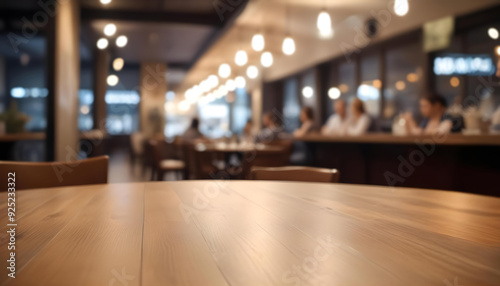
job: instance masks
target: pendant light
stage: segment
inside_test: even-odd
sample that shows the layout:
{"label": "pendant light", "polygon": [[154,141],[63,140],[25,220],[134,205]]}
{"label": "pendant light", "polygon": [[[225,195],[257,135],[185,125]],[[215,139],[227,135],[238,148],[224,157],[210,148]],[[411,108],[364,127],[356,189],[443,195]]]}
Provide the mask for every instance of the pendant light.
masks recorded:
{"label": "pendant light", "polygon": [[259,52],[264,50],[265,44],[264,36],[260,33],[256,33],[252,38],[252,42],[251,43],[253,50]]}
{"label": "pendant light", "polygon": [[408,0],[395,0],[394,9],[395,14],[399,16],[405,16],[409,11],[409,5]]}
{"label": "pendant light", "polygon": [[286,24],[287,35],[283,41],[282,48],[282,50],[284,54],[289,56],[294,54],[296,49],[295,41],[294,40],[290,35],[290,10],[288,2],[287,1],[286,14],[286,21],[285,26]]}

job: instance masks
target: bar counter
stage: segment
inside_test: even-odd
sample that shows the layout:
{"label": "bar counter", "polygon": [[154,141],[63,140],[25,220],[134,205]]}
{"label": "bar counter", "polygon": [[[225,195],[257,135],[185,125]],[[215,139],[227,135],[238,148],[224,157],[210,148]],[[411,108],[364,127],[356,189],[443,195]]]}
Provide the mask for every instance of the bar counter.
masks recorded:
{"label": "bar counter", "polygon": [[326,136],[319,134],[309,134],[309,135],[302,137],[298,140],[306,142],[320,142],[343,143],[359,143],[382,144],[416,144],[423,141],[427,142],[431,141],[437,145],[461,145],[468,146],[466,145],[475,146],[500,146],[500,135],[489,135],[491,134],[475,135],[449,134],[438,136],[427,135],[417,136],[409,135],[411,136],[397,136],[390,134],[370,134],[359,136]]}
{"label": "bar counter", "polygon": [[418,188],[452,190],[500,197],[500,135],[471,135],[453,134],[438,136],[395,136],[391,134],[375,134],[353,137],[330,137],[317,134],[310,134],[294,140],[306,143],[310,159],[307,165],[330,168],[337,168],[340,172],[340,181],[344,183],[400,186]]}

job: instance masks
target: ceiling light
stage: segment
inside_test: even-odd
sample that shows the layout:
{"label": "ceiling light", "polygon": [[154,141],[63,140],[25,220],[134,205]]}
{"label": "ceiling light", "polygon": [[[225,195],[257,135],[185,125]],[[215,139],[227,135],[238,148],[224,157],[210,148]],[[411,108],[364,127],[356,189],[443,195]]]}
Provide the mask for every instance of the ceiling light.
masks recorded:
{"label": "ceiling light", "polygon": [[222,96],[226,96],[228,93],[228,88],[226,86],[222,85],[221,85],[218,90]]}
{"label": "ceiling light", "polygon": [[189,101],[185,100],[181,101],[178,105],[178,109],[181,111],[185,111],[184,112],[189,110],[190,109],[190,105]]}
{"label": "ceiling light", "polygon": [[313,96],[314,92],[313,88],[309,86],[305,86],[302,90],[302,93],[305,98],[311,98]]}
{"label": "ceiling light", "polygon": [[126,46],[128,42],[128,38],[127,37],[122,35],[123,36],[119,36],[116,40],[116,45],[119,47],[124,47]]}
{"label": "ceiling light", "polygon": [[97,42],[97,45],[98,49],[102,50],[108,47],[108,40],[104,38],[100,38]]}
{"label": "ceiling light", "polygon": [[244,77],[242,76],[238,76],[237,78],[236,76],[235,83],[237,88],[245,88],[246,86],[246,81]]}
{"label": "ceiling light", "polygon": [[124,60],[121,58],[116,58],[113,62],[113,68],[115,71],[119,71],[123,68],[124,64]]}
{"label": "ceiling light", "polygon": [[491,39],[496,40],[499,38],[499,31],[497,29],[492,27],[493,28],[489,28],[488,32],[488,36],[489,35]]}
{"label": "ceiling light", "polygon": [[100,0],[101,3],[105,5],[109,4],[111,1],[112,0]]}
{"label": "ceiling light", "polygon": [[265,42],[264,38],[262,34],[256,34],[252,37],[252,41],[251,43],[252,47],[254,50],[259,52],[263,50],[265,46]]}
{"label": "ceiling light", "polygon": [[174,99],[175,97],[175,92],[171,91],[168,91],[166,94],[166,100],[170,101]]}
{"label": "ceiling light", "polygon": [[397,82],[396,82],[395,86],[397,90],[401,91],[405,89],[406,87],[406,83],[403,81],[399,81]]}
{"label": "ceiling light", "polygon": [[394,8],[394,12],[399,16],[405,16],[409,11],[409,5],[408,0],[395,0]]}
{"label": "ceiling light", "polygon": [[223,95],[222,94],[220,90],[219,89],[215,89],[217,90],[214,90],[212,94],[213,94],[214,99],[217,99],[222,98]]}
{"label": "ceiling light", "polygon": [[259,71],[257,67],[253,65],[252,65],[247,68],[247,75],[250,79],[254,79],[258,77]]}
{"label": "ceiling light", "polygon": [[225,85],[229,92],[230,90],[231,92],[235,90],[236,88],[236,84],[234,80],[230,79],[227,80]]}
{"label": "ceiling light", "polygon": [[248,58],[247,54],[244,50],[240,50],[236,53],[235,57],[235,61],[236,65],[240,66],[244,66],[248,62]]}
{"label": "ceiling light", "polygon": [[221,64],[219,68],[218,73],[221,78],[226,78],[230,76],[231,72],[231,67],[227,64],[223,63],[225,64]]}
{"label": "ceiling light", "polygon": [[319,31],[320,35],[320,37],[324,38],[328,38],[332,36],[333,36],[332,22],[329,13],[323,10],[319,14],[317,20],[317,27]]}
{"label": "ceiling light", "polygon": [[211,85],[209,79],[207,79],[203,80],[200,84],[200,87],[203,92],[209,92],[207,91],[211,90]]}
{"label": "ceiling light", "polygon": [[295,53],[296,48],[294,40],[290,37],[286,37],[283,42],[282,49],[282,50],[285,55],[291,55]]}
{"label": "ceiling light", "polygon": [[350,89],[348,85],[346,84],[340,84],[339,86],[339,90],[343,93],[347,93]]}
{"label": "ceiling light", "polygon": [[272,66],[273,62],[273,56],[271,52],[265,51],[261,56],[261,62],[262,66],[266,67],[267,68],[271,66]]}
{"label": "ceiling light", "polygon": [[328,96],[333,100],[337,99],[341,96],[341,92],[339,88],[335,87],[331,87],[333,88],[330,88],[328,92]]}
{"label": "ceiling light", "polygon": [[219,84],[219,80],[217,76],[215,75],[210,75],[207,79],[209,83],[211,88],[215,88]]}
{"label": "ceiling light", "polygon": [[418,75],[415,73],[409,73],[407,76],[407,80],[408,82],[412,82],[413,83],[418,81]]}
{"label": "ceiling light", "polygon": [[451,86],[456,88],[457,87],[460,85],[460,81],[458,77],[452,77],[450,80],[450,84]]}
{"label": "ceiling light", "polygon": [[107,78],[107,84],[110,86],[116,86],[118,84],[119,80],[118,76],[114,75],[109,75]]}
{"label": "ceiling light", "polygon": [[117,31],[116,25],[112,24],[107,24],[104,28],[104,34],[108,36],[112,36],[116,33],[116,29]]}

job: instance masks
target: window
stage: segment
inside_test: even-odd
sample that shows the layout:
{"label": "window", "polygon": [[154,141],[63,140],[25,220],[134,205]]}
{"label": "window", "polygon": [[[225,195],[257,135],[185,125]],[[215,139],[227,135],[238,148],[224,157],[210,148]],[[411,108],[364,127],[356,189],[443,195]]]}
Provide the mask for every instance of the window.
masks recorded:
{"label": "window", "polygon": [[216,138],[228,135],[229,129],[229,106],[224,96],[223,98],[217,99],[199,108],[200,124],[200,130],[206,137]]}
{"label": "window", "polygon": [[139,104],[140,98],[138,92],[133,90],[108,90],[105,96],[105,100],[107,108],[107,119],[106,126],[109,134],[130,134],[138,130],[139,130]]}
{"label": "window", "polygon": [[348,62],[342,61],[338,67],[338,87],[341,93],[341,98],[347,101],[356,96],[356,76],[355,72],[356,68],[354,62]]}
{"label": "window", "polygon": [[237,134],[241,134],[248,120],[251,119],[251,113],[249,97],[245,89],[244,88],[240,88],[235,90],[234,95],[235,99],[232,105],[233,112],[232,113],[232,129],[233,133]]}
{"label": "window", "polygon": [[421,93],[421,85],[423,74],[421,66],[423,52],[419,42],[413,43],[391,48],[386,51],[386,81],[384,91],[384,97],[385,103],[382,118],[387,119],[392,119],[400,113],[411,112],[416,115],[418,114],[418,100]]}
{"label": "window", "polygon": [[360,67],[361,69],[361,83],[357,90],[357,95],[360,99],[364,101],[367,113],[373,116],[379,116],[380,112],[380,96],[382,84],[379,72],[380,68],[379,53],[371,53],[373,54],[366,55],[361,58],[361,63]]}
{"label": "window", "polygon": [[93,129],[93,108],[94,96],[92,91],[86,89],[84,90],[79,90],[79,107],[78,126],[80,131],[85,131]]}
{"label": "window", "polygon": [[284,99],[283,114],[284,120],[283,125],[285,132],[292,132],[300,126],[299,118],[300,110],[301,110],[299,98],[299,84],[297,78],[293,77],[286,80],[284,86]]}

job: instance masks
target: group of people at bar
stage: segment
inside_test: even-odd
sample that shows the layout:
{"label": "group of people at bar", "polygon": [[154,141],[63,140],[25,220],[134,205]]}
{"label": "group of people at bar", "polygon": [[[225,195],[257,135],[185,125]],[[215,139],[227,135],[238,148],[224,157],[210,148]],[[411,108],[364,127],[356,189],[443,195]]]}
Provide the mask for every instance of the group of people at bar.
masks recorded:
{"label": "group of people at bar", "polygon": [[[463,129],[463,119],[459,116],[452,116],[446,112],[447,108],[447,103],[444,97],[436,94],[432,94],[421,98],[419,102],[420,113],[423,120],[418,124],[413,115],[410,111],[402,114],[403,123],[408,135],[430,135],[438,133],[443,134],[459,132]],[[350,104],[348,113],[347,102],[343,99],[339,99],[333,102],[334,113],[329,118],[324,126],[320,130],[322,135],[329,136],[358,136],[378,131],[376,120],[367,113],[363,101],[358,98],[354,98]],[[301,137],[309,133],[317,131],[314,124],[314,116],[313,109],[309,107],[304,107],[301,112],[300,116],[301,126],[292,134],[296,137]]]}
{"label": "group of people at bar", "polygon": [[[334,113],[329,117],[324,126],[319,129],[315,124],[314,111],[311,107],[306,106],[302,108],[299,118],[301,123],[300,127],[293,132],[292,136],[297,138],[312,133],[320,132],[323,136],[359,136],[378,131],[376,121],[373,117],[368,114],[363,101],[356,97],[348,104],[346,100],[342,99],[334,100],[333,105]],[[423,135],[444,134],[461,131],[463,127],[463,119],[458,116],[452,116],[446,112],[447,108],[447,104],[445,98],[439,95],[434,94],[420,98],[419,105],[420,113],[423,120],[418,124],[411,112],[407,112],[401,115],[407,134],[414,135]],[[258,143],[265,143],[281,137],[287,137],[291,136],[284,133],[282,123],[278,115],[268,112],[263,115],[262,120],[263,128],[255,134],[252,127],[252,121],[249,120],[243,131],[242,136]],[[186,139],[191,140],[203,137],[203,134],[199,130],[199,119],[195,118],[182,137]]]}

